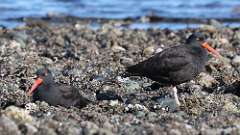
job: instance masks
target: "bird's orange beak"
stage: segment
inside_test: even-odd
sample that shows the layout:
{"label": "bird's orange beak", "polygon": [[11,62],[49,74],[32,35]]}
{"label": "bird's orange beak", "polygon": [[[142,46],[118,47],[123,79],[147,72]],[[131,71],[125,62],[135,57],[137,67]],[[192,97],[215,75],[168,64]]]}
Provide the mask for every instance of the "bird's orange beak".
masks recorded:
{"label": "bird's orange beak", "polygon": [[27,93],[28,96],[31,96],[33,92],[37,89],[40,84],[42,84],[43,80],[44,79],[38,78],[37,78],[31,88]]}
{"label": "bird's orange beak", "polygon": [[206,48],[210,53],[211,54],[215,57],[217,58],[221,58],[222,56],[218,53],[220,52],[217,52],[214,48],[210,47],[210,45],[206,42],[202,44],[202,47]]}

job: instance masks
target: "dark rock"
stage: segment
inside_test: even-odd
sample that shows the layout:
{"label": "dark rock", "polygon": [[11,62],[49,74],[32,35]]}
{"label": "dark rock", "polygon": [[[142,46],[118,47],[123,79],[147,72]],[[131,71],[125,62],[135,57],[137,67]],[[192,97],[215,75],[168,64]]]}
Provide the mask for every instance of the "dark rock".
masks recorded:
{"label": "dark rock", "polygon": [[119,96],[116,92],[112,91],[99,92],[101,91],[99,89],[96,93],[96,99],[99,100],[116,100],[123,101],[121,97],[122,96]]}

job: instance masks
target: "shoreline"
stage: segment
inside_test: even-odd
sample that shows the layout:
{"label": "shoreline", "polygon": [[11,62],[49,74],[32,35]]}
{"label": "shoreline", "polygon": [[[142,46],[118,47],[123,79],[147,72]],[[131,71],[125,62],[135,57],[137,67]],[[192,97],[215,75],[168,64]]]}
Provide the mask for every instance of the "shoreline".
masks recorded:
{"label": "shoreline", "polygon": [[[23,26],[11,29],[0,29],[0,50],[1,72],[0,123],[1,133],[10,134],[49,134],[53,135],[58,134],[105,134],[109,135],[116,134],[180,134],[240,134],[240,128],[239,84],[240,76],[240,29],[213,25],[207,25],[208,27],[193,29],[172,30],[166,29],[150,29],[146,30],[132,29],[120,29],[113,27],[119,23],[110,22],[104,23],[100,28],[95,30],[88,28],[88,23],[78,22],[71,23],[67,22],[56,25],[51,25],[47,21],[29,21]],[[179,96],[182,106],[178,111],[175,105],[167,87],[162,87],[158,89],[149,86],[155,82],[144,78],[131,78],[124,80],[120,84],[110,83],[106,83],[110,80],[117,81],[122,78],[118,75],[124,71],[126,66],[131,65],[150,57],[155,54],[157,50],[161,50],[172,46],[181,44],[193,32],[200,32],[207,32],[211,46],[218,50],[228,63],[223,63],[211,57],[206,66],[206,72],[202,74],[195,80],[178,86],[179,92]],[[56,82],[76,86],[83,95],[96,102],[92,104],[82,109],[57,107],[51,106],[44,102],[40,102],[32,103],[30,98],[26,96],[26,92],[32,84],[35,71],[43,65],[47,65],[53,72]],[[116,101],[96,101],[96,91],[104,92],[111,91],[122,97],[124,102]]]}
{"label": "shoreline", "polygon": [[[240,25],[240,18],[184,18],[164,17],[151,15],[139,17],[131,18],[114,19],[106,18],[89,18],[87,17],[85,18],[73,16],[63,15],[54,14],[50,14],[44,17],[27,17],[11,18],[0,20],[1,21],[3,26],[13,28],[18,26],[17,24],[22,25],[20,24],[25,24],[29,22],[40,21],[56,24],[67,23],[80,23],[91,24],[100,26],[107,23],[115,23],[122,26],[124,28],[131,28],[132,25],[143,25],[138,28],[145,28],[146,30],[146,25],[148,25],[147,29],[148,28],[159,28],[161,29],[169,27],[169,29],[178,29],[173,27],[178,24],[181,29],[188,28],[187,26],[196,26],[192,28],[198,28],[202,25],[212,25],[213,21],[223,25],[225,26],[234,27],[239,27]],[[161,25],[166,25],[165,27],[161,27]]]}

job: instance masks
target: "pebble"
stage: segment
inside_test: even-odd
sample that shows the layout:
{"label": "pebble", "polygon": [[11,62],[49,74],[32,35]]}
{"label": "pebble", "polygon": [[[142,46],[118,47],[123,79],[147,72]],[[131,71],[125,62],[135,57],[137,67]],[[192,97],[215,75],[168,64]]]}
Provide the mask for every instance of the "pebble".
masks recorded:
{"label": "pebble", "polygon": [[130,80],[129,79],[128,77],[124,78],[120,76],[117,76],[116,78],[118,82],[124,83]]}
{"label": "pebble", "polygon": [[3,116],[0,117],[0,131],[1,135],[21,135],[21,133],[18,128],[18,126],[14,121],[7,117],[3,115]]}
{"label": "pebble", "polygon": [[35,112],[39,110],[39,107],[34,103],[28,103],[25,105],[25,109],[30,112]]}
{"label": "pebble", "polygon": [[126,51],[126,49],[122,47],[115,44],[115,45],[112,46],[112,50],[115,52],[119,52],[124,51],[122,52]]}
{"label": "pebble", "polygon": [[197,80],[201,86],[204,86],[210,88],[208,87],[214,86],[212,85],[217,83],[217,80],[213,77],[210,75],[206,73],[200,73],[198,77],[197,76]]}
{"label": "pebble", "polygon": [[142,111],[147,111],[148,113],[148,109],[143,105],[137,104],[132,105],[134,104],[128,104],[125,108],[124,110],[127,112],[131,112]]}
{"label": "pebble", "polygon": [[113,133],[109,130],[101,128],[99,128],[96,124],[89,121],[84,121],[80,123],[81,127],[83,127],[83,133],[86,135],[97,135],[95,134],[100,135],[113,135]]}
{"label": "pebble", "polygon": [[111,100],[109,104],[111,106],[117,106],[119,104],[118,100]]}
{"label": "pebble", "polygon": [[54,129],[46,127],[42,127],[37,134],[42,135],[57,135],[57,134],[54,130]]}
{"label": "pebble", "polygon": [[33,119],[31,115],[30,116],[28,111],[21,108],[19,108],[15,106],[10,106],[6,108],[3,112],[3,114],[4,114],[9,117],[16,121],[16,122],[21,123],[29,123],[33,121]]}
{"label": "pebble", "polygon": [[123,64],[125,66],[129,66],[134,64],[134,62],[132,58],[122,57],[121,57],[120,61],[121,59],[121,64]]}
{"label": "pebble", "polygon": [[113,128],[114,130],[114,126],[109,122],[107,121],[103,123],[103,128],[109,130],[110,132]]}
{"label": "pebble", "polygon": [[111,131],[106,129],[101,128],[96,131],[98,132],[91,132],[93,133],[88,135],[97,135],[95,134],[100,135],[114,135]]}
{"label": "pebble", "polygon": [[233,58],[232,63],[234,66],[240,66],[240,56],[238,55],[237,55]]}
{"label": "pebble", "polygon": [[14,40],[12,42],[11,40],[9,47],[17,51],[17,52],[21,52],[21,44],[18,42]]}
{"label": "pebble", "polygon": [[236,106],[233,102],[226,100],[223,107],[225,111],[238,114],[240,113],[240,109],[238,106],[237,108],[237,104]]}
{"label": "pebble", "polygon": [[35,135],[36,132],[37,134],[38,130],[38,129],[32,125],[28,123],[26,123],[24,124],[27,129],[27,131],[26,135]]}
{"label": "pebble", "polygon": [[136,117],[140,118],[145,117],[146,113],[142,111],[138,111],[134,113]]}
{"label": "pebble", "polygon": [[154,112],[149,112],[148,111],[147,118],[150,122],[154,122],[155,121],[157,116],[159,116]]}
{"label": "pebble", "polygon": [[203,24],[205,25],[200,25],[200,28],[205,31],[212,33],[217,32],[217,28],[211,25],[209,25]]}
{"label": "pebble", "polygon": [[174,135],[182,135],[182,133],[177,129],[173,129],[169,131],[169,134]]}
{"label": "pebble", "polygon": [[145,48],[143,52],[144,55],[152,55],[154,53],[155,49],[155,47],[154,46],[150,46],[146,48]]}
{"label": "pebble", "polygon": [[216,28],[220,28],[218,29],[224,28],[224,25],[218,21],[213,19],[211,19],[210,22],[210,24]]}
{"label": "pebble", "polygon": [[156,109],[161,108],[162,110],[171,111],[177,110],[178,105],[176,103],[174,98],[165,97],[161,97],[157,99],[158,104],[156,108]]}
{"label": "pebble", "polygon": [[163,48],[157,48],[155,52],[155,54],[159,53],[163,51]]}
{"label": "pebble", "polygon": [[223,44],[229,45],[229,40],[225,38],[222,38],[218,40]]}

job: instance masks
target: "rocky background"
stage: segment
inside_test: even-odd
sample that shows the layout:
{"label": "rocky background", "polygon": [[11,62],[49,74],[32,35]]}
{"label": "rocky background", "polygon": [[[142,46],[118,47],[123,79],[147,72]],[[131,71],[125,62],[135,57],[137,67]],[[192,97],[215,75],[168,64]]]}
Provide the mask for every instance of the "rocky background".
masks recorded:
{"label": "rocky background", "polygon": [[[0,107],[1,111],[0,120],[0,133],[3,135],[18,135],[22,134],[29,135],[57,135],[105,135],[120,134],[124,135],[169,134],[174,135],[189,134],[193,135],[198,134],[240,134],[240,84],[239,80],[240,68],[240,28],[227,28],[216,22],[210,25],[205,25],[197,29],[187,29],[174,31],[165,29],[165,30],[156,29],[140,30],[123,29],[115,28],[122,22],[106,22],[98,29],[93,29],[88,27],[80,22],[54,25],[40,21],[35,22],[29,22],[24,26],[12,29],[1,28],[0,31],[0,89]],[[199,75],[195,80],[178,86],[180,101],[182,105],[177,109],[168,87],[159,87],[152,81],[146,78],[136,77],[124,78],[120,76],[124,71],[125,67],[146,59],[168,47],[181,44],[192,32],[206,32],[209,37],[209,43],[215,48],[225,57],[225,61],[223,62],[209,56],[209,61],[206,66],[206,72]],[[73,108],[67,108],[50,106],[44,102],[39,102],[33,103],[30,98],[26,96],[26,92],[30,87],[34,80],[36,70],[46,65],[51,69],[55,77],[56,82],[68,84],[79,88],[79,92],[94,102],[83,109]],[[108,98],[113,100],[101,100],[104,98]]]}

